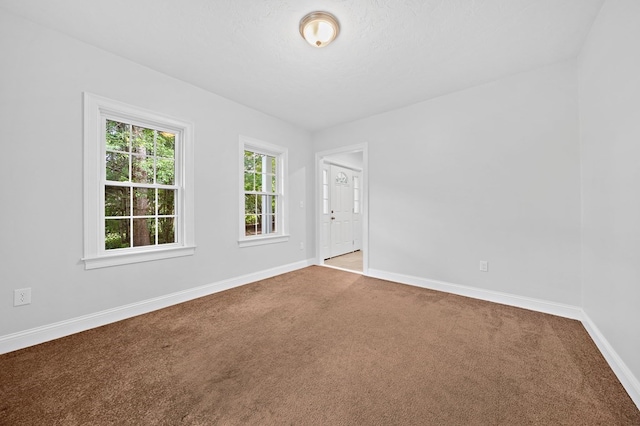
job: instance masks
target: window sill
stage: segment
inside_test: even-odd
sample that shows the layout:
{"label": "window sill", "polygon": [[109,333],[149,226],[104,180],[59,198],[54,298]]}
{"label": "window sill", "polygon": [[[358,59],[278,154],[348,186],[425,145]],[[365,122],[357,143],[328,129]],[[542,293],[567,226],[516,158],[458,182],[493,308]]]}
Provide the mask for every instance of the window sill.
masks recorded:
{"label": "window sill", "polygon": [[275,235],[271,236],[265,236],[255,237],[243,239],[238,240],[239,247],[246,247],[262,245],[277,243],[286,242],[289,240],[289,235]]}
{"label": "window sill", "polygon": [[195,246],[189,246],[185,247],[172,247],[146,251],[118,253],[111,253],[100,256],[83,258],[86,270],[136,263],[193,255],[195,252]]}

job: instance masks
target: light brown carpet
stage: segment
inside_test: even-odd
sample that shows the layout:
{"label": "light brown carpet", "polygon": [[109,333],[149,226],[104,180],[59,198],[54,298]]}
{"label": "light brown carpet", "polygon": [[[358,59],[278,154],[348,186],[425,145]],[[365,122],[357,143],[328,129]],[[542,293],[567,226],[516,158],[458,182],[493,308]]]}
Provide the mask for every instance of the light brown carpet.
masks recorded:
{"label": "light brown carpet", "polygon": [[247,424],[334,425],[550,425],[640,425],[640,414],[579,322],[520,309],[383,281],[329,268],[311,267],[85,332],[0,356],[0,424],[5,425],[243,425]]}

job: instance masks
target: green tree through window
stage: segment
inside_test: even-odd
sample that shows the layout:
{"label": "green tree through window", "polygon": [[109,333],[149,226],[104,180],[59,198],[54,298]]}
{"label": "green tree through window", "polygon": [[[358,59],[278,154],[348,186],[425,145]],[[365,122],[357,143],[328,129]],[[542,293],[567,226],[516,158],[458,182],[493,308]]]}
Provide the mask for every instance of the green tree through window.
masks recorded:
{"label": "green tree through window", "polygon": [[105,250],[175,243],[176,239],[175,231],[176,207],[175,165],[176,137],[174,133],[138,126],[133,124],[107,119],[105,137],[105,176],[106,180],[104,188],[105,198]]}
{"label": "green tree through window", "polygon": [[278,200],[277,161],[276,157],[249,150],[244,150],[244,198],[245,236],[277,233]]}

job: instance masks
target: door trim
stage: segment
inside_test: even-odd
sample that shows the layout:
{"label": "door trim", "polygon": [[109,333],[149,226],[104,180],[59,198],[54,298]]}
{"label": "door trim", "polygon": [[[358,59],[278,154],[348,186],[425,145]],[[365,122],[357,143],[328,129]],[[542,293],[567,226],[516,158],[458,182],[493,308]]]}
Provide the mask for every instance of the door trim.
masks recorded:
{"label": "door trim", "polygon": [[362,187],[361,191],[362,201],[362,242],[363,264],[363,275],[368,275],[369,267],[369,202],[368,143],[365,143],[347,146],[335,149],[317,152],[315,155],[315,185],[314,208],[316,243],[316,265],[324,265],[324,261],[321,248],[321,232],[322,220],[321,216],[322,198],[322,166],[325,158],[333,155],[357,152],[362,152],[363,159],[362,168]]}

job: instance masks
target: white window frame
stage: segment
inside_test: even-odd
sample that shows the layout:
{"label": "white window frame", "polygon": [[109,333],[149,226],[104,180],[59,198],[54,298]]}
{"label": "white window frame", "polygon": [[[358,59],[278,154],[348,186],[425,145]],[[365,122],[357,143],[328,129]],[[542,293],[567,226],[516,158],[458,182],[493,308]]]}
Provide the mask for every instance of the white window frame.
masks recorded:
{"label": "white window frame", "polygon": [[[289,240],[288,229],[288,205],[286,196],[288,189],[287,174],[288,156],[288,149],[256,139],[241,135],[240,134],[239,143],[239,236],[238,242],[239,247],[245,247],[268,244],[285,242]],[[276,157],[277,168],[276,175],[277,194],[276,221],[276,233],[247,236],[245,234],[245,200],[244,177],[244,154],[245,150],[256,152]]]}
{"label": "white window frame", "polygon": [[[134,106],[85,92],[84,99],[84,253],[83,259],[86,269],[91,269],[192,255],[195,251],[194,227],[193,154],[193,124]],[[170,131],[176,135],[175,163],[175,184],[177,188],[175,211],[176,217],[175,227],[176,243],[106,250],[104,239],[105,215],[105,193],[106,175],[105,166],[106,144],[106,119],[123,122],[145,127]]]}

